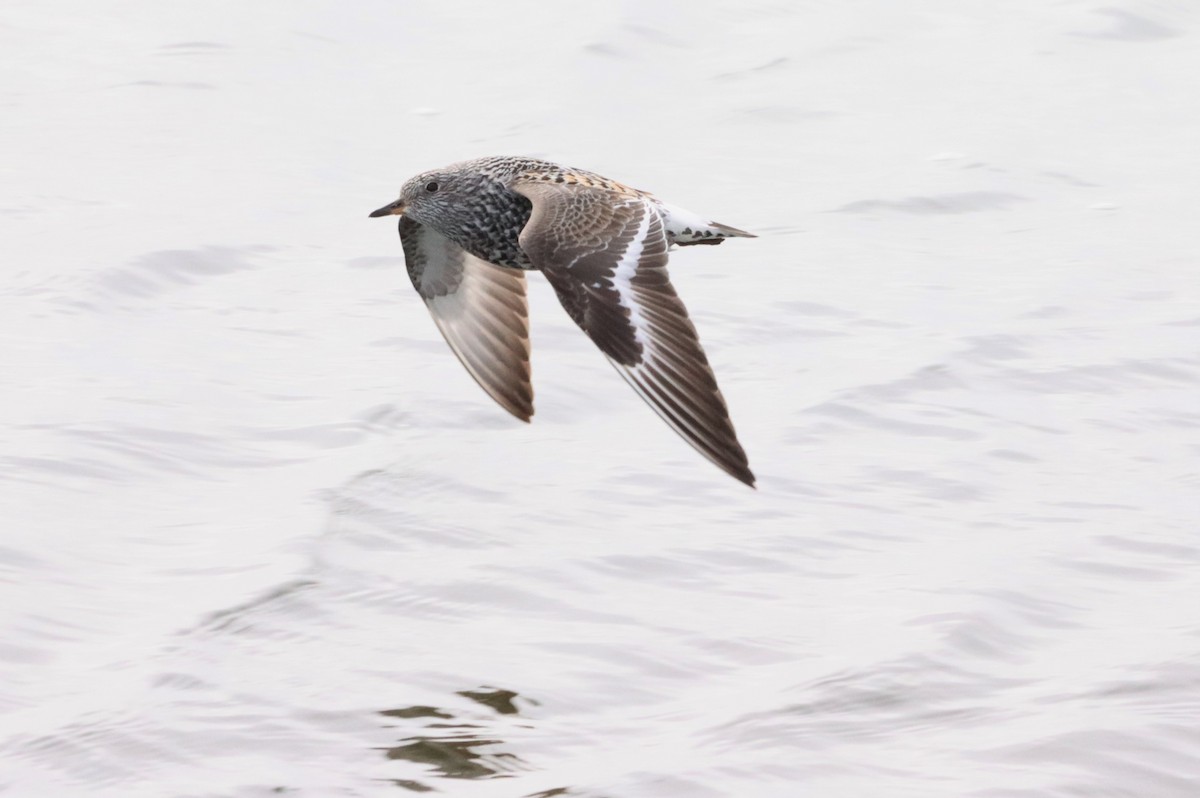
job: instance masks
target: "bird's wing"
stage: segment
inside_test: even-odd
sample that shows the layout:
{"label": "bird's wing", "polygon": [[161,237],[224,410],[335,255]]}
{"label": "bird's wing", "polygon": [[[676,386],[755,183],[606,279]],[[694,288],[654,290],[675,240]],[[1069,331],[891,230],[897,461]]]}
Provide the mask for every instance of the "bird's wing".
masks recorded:
{"label": "bird's wing", "polygon": [[524,421],[529,421],[533,413],[533,393],[530,378],[530,350],[524,274],[519,270],[502,268],[473,256],[434,230],[406,217],[400,217],[399,230],[409,276],[429,309],[437,326],[450,346],[471,375],[486,392],[511,414]]}
{"label": "bird's wing", "polygon": [[635,391],[685,440],[728,474],[753,487],[754,480],[716,381],[685,308],[671,284],[667,273],[668,245],[662,217],[651,201],[632,192],[519,178],[511,187],[531,200],[533,214],[520,235],[520,246],[534,266],[544,272],[569,315],[604,353]]}

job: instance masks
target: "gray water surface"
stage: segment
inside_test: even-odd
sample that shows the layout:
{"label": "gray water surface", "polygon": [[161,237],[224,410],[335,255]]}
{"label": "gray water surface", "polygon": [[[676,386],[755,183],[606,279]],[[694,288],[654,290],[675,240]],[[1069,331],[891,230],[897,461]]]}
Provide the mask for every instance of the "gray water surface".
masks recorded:
{"label": "gray water surface", "polygon": [[[0,12],[0,252],[0,793],[17,796],[464,796],[620,798],[1178,796],[1200,795],[1200,288],[1195,196],[1200,174],[1200,7],[1170,0],[669,3],[107,2],[7,0]],[[393,223],[365,218],[417,171],[485,154],[530,154],[596,170],[761,237],[676,252],[672,278],[692,312],[760,482],[752,492],[705,463],[640,402],[571,323],[540,276],[530,280],[537,417],[526,427],[493,405],[450,354],[406,279]]]}

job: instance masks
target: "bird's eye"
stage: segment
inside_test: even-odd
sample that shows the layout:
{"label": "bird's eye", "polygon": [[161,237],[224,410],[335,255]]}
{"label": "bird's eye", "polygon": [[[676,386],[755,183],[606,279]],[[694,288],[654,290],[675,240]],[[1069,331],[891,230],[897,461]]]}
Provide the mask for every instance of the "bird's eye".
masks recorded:
{"label": "bird's eye", "polygon": [[429,181],[425,186],[426,191],[431,193],[437,191],[440,185],[435,181]]}

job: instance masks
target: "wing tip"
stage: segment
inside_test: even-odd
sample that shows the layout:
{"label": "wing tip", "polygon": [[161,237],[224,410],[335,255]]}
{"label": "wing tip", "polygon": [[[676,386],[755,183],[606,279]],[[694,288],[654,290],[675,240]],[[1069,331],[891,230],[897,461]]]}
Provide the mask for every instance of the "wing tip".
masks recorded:
{"label": "wing tip", "polygon": [[496,393],[485,386],[485,390],[496,403],[516,419],[525,423],[530,423],[535,412],[531,397],[522,397],[518,399]]}
{"label": "wing tip", "polygon": [[720,454],[710,451],[705,451],[698,440],[694,440],[677,429],[675,431],[702,454],[706,459],[733,478],[751,488],[757,491],[757,478],[750,468],[748,460],[731,427],[730,428],[732,449]]}
{"label": "wing tip", "polygon": [[753,490],[757,490],[756,480],[756,476],[750,471],[748,467],[744,467],[736,470],[732,469],[726,469],[727,473],[734,478],[747,486]]}

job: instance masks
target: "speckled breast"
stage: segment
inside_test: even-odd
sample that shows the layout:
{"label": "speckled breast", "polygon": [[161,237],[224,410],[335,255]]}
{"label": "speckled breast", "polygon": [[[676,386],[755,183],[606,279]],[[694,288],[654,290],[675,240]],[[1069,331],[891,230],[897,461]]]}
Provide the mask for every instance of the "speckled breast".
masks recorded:
{"label": "speckled breast", "polygon": [[474,194],[468,199],[469,210],[460,233],[463,239],[456,242],[473,255],[498,265],[511,268],[532,269],[532,264],[519,247],[519,237],[532,212],[532,204],[527,198],[510,190],[499,183],[489,181],[487,189]]}

